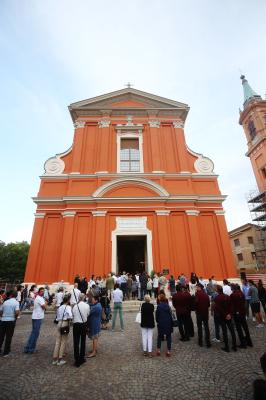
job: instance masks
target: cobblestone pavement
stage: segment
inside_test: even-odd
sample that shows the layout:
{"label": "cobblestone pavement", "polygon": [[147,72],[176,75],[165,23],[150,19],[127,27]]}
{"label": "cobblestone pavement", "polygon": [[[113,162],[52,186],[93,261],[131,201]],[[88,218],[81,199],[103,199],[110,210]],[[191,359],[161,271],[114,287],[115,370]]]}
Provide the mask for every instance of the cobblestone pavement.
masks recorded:
{"label": "cobblestone pavement", "polygon": [[[161,400],[170,399],[189,400],[207,399],[215,400],[230,399],[252,400],[252,381],[262,375],[259,362],[260,355],[265,351],[266,327],[262,329],[256,329],[253,322],[249,322],[252,336],[254,341],[254,348],[227,353],[220,350],[221,344],[214,344],[211,349],[198,347],[196,337],[187,343],[180,342],[176,327],[173,336],[173,346],[171,358],[166,358],[163,350],[161,356],[150,359],[142,356],[139,324],[135,324],[135,313],[126,313],[125,318],[125,332],[119,332],[103,331],[101,335],[99,353],[96,358],[88,359],[86,363],[79,368],[73,366],[72,334],[70,334],[68,347],[67,364],[60,367],[51,365],[55,330],[53,322],[53,315],[47,315],[42,326],[36,353],[32,355],[23,354],[22,350],[29,333],[31,325],[30,315],[24,315],[18,320],[12,346],[12,353],[9,358],[0,358],[0,399],[13,400],[21,399],[34,400],[75,400],[84,399],[97,400],[108,399]],[[91,344],[88,339],[86,347],[88,352]],[[155,344],[156,331],[153,339]]]}

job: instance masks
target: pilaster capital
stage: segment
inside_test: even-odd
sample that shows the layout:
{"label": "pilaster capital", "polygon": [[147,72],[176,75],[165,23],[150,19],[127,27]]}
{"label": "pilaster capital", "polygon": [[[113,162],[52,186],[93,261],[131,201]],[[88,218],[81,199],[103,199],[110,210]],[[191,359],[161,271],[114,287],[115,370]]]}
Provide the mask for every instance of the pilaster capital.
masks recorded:
{"label": "pilaster capital", "polygon": [[84,128],[86,123],[86,121],[79,120],[75,122],[74,125],[75,128]]}
{"label": "pilaster capital", "polygon": [[224,216],[225,215],[225,211],[223,210],[216,210],[214,211],[217,216]]}
{"label": "pilaster capital", "polygon": [[153,128],[159,128],[160,126],[160,122],[161,121],[157,120],[153,119],[155,120],[149,120],[148,122],[150,127]]}
{"label": "pilaster capital", "polygon": [[98,124],[99,128],[108,128],[110,124],[111,120],[110,122],[110,119],[106,118],[102,118],[102,119],[98,121]]}
{"label": "pilaster capital", "polygon": [[62,214],[63,218],[68,217],[75,217],[76,213],[75,211],[66,211],[62,212]]}
{"label": "pilaster capital", "polygon": [[93,218],[94,217],[105,217],[107,213],[107,211],[103,210],[94,210],[96,211],[92,211]]}
{"label": "pilaster capital", "polygon": [[170,214],[170,210],[155,210],[156,215],[159,216],[169,216]]}
{"label": "pilaster capital", "polygon": [[189,216],[198,216],[200,213],[200,211],[196,210],[185,210],[186,214]]}
{"label": "pilaster capital", "polygon": [[46,213],[44,212],[36,212],[34,215],[36,219],[41,219],[45,217]]}
{"label": "pilaster capital", "polygon": [[176,128],[184,128],[184,123],[181,121],[173,121],[173,127]]}

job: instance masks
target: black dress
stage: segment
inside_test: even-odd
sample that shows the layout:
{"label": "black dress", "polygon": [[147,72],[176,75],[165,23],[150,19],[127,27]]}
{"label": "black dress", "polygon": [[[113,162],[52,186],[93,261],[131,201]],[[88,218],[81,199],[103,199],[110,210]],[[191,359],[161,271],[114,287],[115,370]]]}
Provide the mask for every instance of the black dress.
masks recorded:
{"label": "black dress", "polygon": [[143,303],[141,309],[141,322],[140,326],[143,328],[153,328],[155,327],[154,312],[154,305],[149,303]]}

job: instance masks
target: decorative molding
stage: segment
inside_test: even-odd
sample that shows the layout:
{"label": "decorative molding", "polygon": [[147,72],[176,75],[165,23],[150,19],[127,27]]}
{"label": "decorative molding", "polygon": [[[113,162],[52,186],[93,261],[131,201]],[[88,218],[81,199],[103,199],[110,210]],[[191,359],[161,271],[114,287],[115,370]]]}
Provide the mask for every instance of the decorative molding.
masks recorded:
{"label": "decorative molding", "polygon": [[44,165],[45,175],[58,175],[62,174],[65,168],[65,164],[63,160],[59,157],[57,155],[54,157],[52,157],[47,160]]}
{"label": "decorative molding", "polygon": [[34,214],[35,218],[37,219],[41,219],[45,217],[46,213],[45,212],[41,213],[38,213],[38,212]]}
{"label": "decorative molding", "polygon": [[143,125],[141,124],[134,124],[133,121],[133,116],[129,115],[128,114],[126,124],[117,124],[116,127],[117,131],[118,129],[118,133],[121,133],[121,130],[128,130],[126,131],[137,130],[140,134],[143,127]]}
{"label": "decorative molding", "polygon": [[205,173],[208,174],[213,172],[214,168],[214,164],[210,158],[200,156],[196,161],[195,160],[194,166],[197,172],[201,173]]}
{"label": "decorative molding", "polygon": [[212,160],[207,157],[206,157],[199,153],[197,153],[193,151],[187,146],[187,148],[188,152],[197,158],[194,163],[194,167],[198,173],[207,174],[212,174],[214,170],[214,164]]}
{"label": "decorative molding", "polygon": [[196,210],[185,210],[186,214],[189,216],[198,216],[200,213],[200,211]]}
{"label": "decorative molding", "polygon": [[44,175],[62,175],[63,172],[65,167],[65,165],[64,161],[60,158],[65,156],[68,154],[72,151],[72,145],[70,148],[65,151],[66,152],[56,154],[54,157],[50,157],[45,163],[44,166],[44,171],[45,169]]}
{"label": "decorative molding", "polygon": [[93,216],[96,217],[105,217],[107,213],[107,211],[101,210],[94,210],[96,211],[91,211]]}
{"label": "decorative molding", "polygon": [[76,213],[75,211],[65,211],[61,213],[63,217],[63,218],[68,217],[75,217]]}
{"label": "decorative molding", "polygon": [[176,128],[184,128],[184,122],[180,121],[173,121],[173,127]]}
{"label": "decorative molding", "polygon": [[159,216],[168,216],[170,215],[170,211],[168,210],[155,210],[156,215]]}
{"label": "decorative molding", "polygon": [[149,120],[148,123],[151,128],[160,128],[160,121],[158,120]]}
{"label": "decorative molding", "polygon": [[223,210],[214,210],[215,214],[218,216],[224,216],[225,215],[225,211]]}
{"label": "decorative molding", "polygon": [[98,121],[98,124],[99,128],[107,128],[109,127],[111,122],[110,119],[106,118],[102,118],[102,119]]}
{"label": "decorative molding", "polygon": [[152,190],[156,192],[159,196],[164,197],[168,197],[169,193],[160,185],[150,180],[145,179],[141,178],[132,177],[127,177],[123,178],[110,181],[103,185],[98,188],[92,195],[92,197],[97,197],[97,198],[101,197],[108,191],[113,188],[129,184],[130,183],[134,184],[138,186],[142,186]]}
{"label": "decorative molding", "polygon": [[86,123],[86,121],[81,120],[77,120],[76,122],[75,120],[74,127],[75,128],[84,128]]}

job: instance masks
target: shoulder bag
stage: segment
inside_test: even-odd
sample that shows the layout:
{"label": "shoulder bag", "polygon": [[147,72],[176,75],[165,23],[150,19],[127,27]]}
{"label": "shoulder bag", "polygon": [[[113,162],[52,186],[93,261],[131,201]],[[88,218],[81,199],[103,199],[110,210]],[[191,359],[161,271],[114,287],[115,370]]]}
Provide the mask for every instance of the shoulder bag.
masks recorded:
{"label": "shoulder bag", "polygon": [[135,322],[140,324],[141,322],[141,308],[142,304],[140,304],[140,307],[138,312],[136,316]]}
{"label": "shoulder bag", "polygon": [[[60,334],[63,335],[68,335],[70,331],[69,320],[68,321],[68,325],[67,325],[64,327],[61,326],[60,329]],[[61,319],[63,325],[63,320],[67,305],[66,306],[63,313],[62,320]]]}

